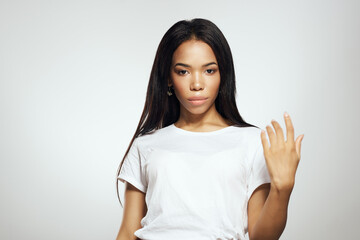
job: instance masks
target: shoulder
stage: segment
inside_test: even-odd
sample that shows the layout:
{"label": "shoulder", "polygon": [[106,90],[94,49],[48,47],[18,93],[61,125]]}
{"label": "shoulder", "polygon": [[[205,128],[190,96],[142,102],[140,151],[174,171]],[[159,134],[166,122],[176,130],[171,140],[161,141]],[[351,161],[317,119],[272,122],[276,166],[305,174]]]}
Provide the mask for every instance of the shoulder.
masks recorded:
{"label": "shoulder", "polygon": [[250,137],[256,136],[261,134],[260,133],[262,129],[255,127],[251,126],[247,127],[243,127],[233,126],[233,127],[236,131],[240,132],[244,135],[246,135]]}
{"label": "shoulder", "polygon": [[255,127],[240,127],[234,126],[233,129],[234,129],[233,134],[234,137],[240,139],[242,144],[258,146],[261,141],[261,133],[262,129]]}
{"label": "shoulder", "polygon": [[253,156],[259,149],[262,145],[261,140],[261,128],[253,127],[235,127],[234,125],[233,137],[233,141],[235,141],[238,143],[238,147],[247,153],[249,156]]}
{"label": "shoulder", "polygon": [[171,134],[171,130],[170,126],[168,126],[163,128],[162,128],[154,130],[154,131],[139,136],[135,138],[134,143],[140,150],[143,149],[148,148],[161,143],[162,142],[166,141],[166,139],[169,139],[169,134]]}

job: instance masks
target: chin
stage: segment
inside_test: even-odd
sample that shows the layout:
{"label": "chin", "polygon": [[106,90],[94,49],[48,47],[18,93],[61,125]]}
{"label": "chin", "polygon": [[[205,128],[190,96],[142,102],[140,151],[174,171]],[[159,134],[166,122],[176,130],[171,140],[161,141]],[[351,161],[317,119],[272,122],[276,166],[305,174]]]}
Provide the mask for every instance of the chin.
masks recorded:
{"label": "chin", "polygon": [[208,111],[211,108],[208,106],[204,106],[194,107],[192,106],[185,109],[190,113],[195,115],[199,115],[204,113]]}

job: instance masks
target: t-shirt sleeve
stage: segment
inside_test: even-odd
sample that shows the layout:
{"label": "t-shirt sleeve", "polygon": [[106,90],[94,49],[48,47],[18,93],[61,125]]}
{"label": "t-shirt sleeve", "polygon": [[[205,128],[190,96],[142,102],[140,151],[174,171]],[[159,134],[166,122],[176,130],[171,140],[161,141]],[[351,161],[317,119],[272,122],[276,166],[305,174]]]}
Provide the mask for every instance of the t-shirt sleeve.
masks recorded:
{"label": "t-shirt sleeve", "polygon": [[122,182],[125,183],[125,181],[131,184],[141,191],[145,193],[147,189],[147,185],[145,180],[143,167],[142,160],[142,156],[140,152],[140,150],[138,146],[138,139],[135,139],[126,157],[125,158],[119,174],[117,178]]}
{"label": "t-shirt sleeve", "polygon": [[258,187],[263,184],[272,182],[271,181],[271,180],[267,167],[262,144],[261,141],[259,146],[258,146],[251,165],[250,170],[248,181],[247,201],[248,200],[249,200],[252,194],[256,189]]}

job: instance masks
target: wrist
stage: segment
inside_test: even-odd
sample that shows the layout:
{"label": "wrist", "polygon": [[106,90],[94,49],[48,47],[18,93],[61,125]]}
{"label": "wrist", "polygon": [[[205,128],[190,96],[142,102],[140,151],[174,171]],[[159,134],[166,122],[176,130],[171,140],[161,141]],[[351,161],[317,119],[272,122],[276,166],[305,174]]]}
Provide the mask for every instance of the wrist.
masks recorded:
{"label": "wrist", "polygon": [[271,184],[271,190],[277,193],[281,193],[288,194],[286,193],[290,194],[292,191],[294,187],[294,181],[289,181],[285,183],[278,183],[274,181],[272,181]]}

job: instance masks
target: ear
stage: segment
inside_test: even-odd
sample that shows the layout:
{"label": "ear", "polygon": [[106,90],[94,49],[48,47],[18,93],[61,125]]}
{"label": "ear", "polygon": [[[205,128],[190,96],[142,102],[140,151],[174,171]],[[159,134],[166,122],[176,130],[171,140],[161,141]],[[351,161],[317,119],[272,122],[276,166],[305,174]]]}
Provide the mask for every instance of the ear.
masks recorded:
{"label": "ear", "polygon": [[169,77],[168,82],[168,87],[171,87],[172,85],[171,79]]}

